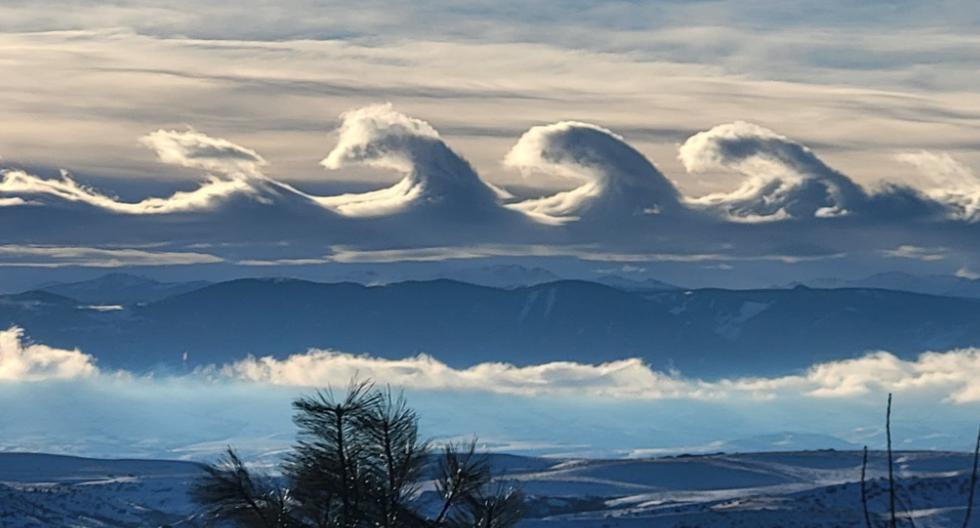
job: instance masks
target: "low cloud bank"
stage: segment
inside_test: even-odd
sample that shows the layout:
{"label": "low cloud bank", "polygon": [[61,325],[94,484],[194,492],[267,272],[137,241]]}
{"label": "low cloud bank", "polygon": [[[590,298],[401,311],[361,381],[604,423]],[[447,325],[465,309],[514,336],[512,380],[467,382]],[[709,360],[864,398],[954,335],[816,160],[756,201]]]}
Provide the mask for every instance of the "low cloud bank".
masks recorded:
{"label": "low cloud bank", "polygon": [[[521,367],[491,362],[457,370],[425,355],[393,361],[316,349],[283,359],[253,358],[178,375],[138,375],[122,372],[100,372],[93,358],[83,352],[30,343],[21,329],[0,331],[0,397],[5,409],[0,415],[0,448],[116,457],[123,456],[207,459],[231,443],[250,455],[274,457],[294,441],[289,402],[298,395],[327,385],[341,390],[354,375],[405,390],[422,417],[424,434],[437,440],[477,434],[493,450],[566,456],[624,456],[631,453],[682,452],[744,438],[784,437],[795,432],[818,435],[834,443],[882,445],[880,423],[885,391],[895,392],[898,403],[896,429],[902,448],[966,449],[972,445],[980,385],[980,349],[925,354],[906,362],[882,351],[852,360],[820,364],[797,376],[709,381],[685,378],[678,373],[659,372],[635,359],[595,365],[561,362]],[[751,444],[767,449],[782,449],[781,444]],[[816,440],[802,447],[829,447]]]}
{"label": "low cloud bank", "polygon": [[41,344],[34,344],[26,341],[23,329],[14,327],[0,332],[0,381],[25,381],[64,380],[91,377],[100,374],[93,357],[78,350],[65,350],[54,348]]}
{"label": "low cloud bank", "polygon": [[[353,377],[367,378],[410,390],[430,390],[496,393],[504,395],[654,400],[683,399],[708,401],[776,399],[798,397],[821,399],[859,397],[875,393],[909,393],[934,398],[950,404],[980,403],[980,349],[970,348],[938,352],[925,352],[913,360],[904,360],[881,350],[859,358],[815,364],[801,374],[771,377],[706,380],[685,377],[679,372],[658,370],[636,358],[593,364],[562,361],[525,366],[502,363],[482,363],[463,369],[453,368],[433,357],[423,354],[402,359],[386,359],[329,350],[313,349],[281,359],[270,357],[249,357],[230,364],[201,368],[186,377],[190,378],[234,380],[275,385],[303,387],[343,386]],[[27,342],[23,329],[14,327],[0,333],[0,379],[11,381],[32,381],[99,375],[93,357],[78,350],[62,350]]]}
{"label": "low cloud bank", "polygon": [[300,386],[341,385],[353,376],[362,376],[405,388],[431,390],[477,391],[528,396],[560,396],[641,399],[691,399],[696,400],[765,399],[800,396],[815,398],[848,398],[881,392],[919,392],[956,404],[980,402],[980,349],[965,349],[945,352],[928,352],[909,362],[886,352],[877,352],[855,359],[816,364],[800,375],[765,378],[738,378],[709,381],[684,377],[681,373],[658,371],[637,358],[598,364],[556,362],[521,367],[504,363],[483,363],[464,369],[455,369],[427,355],[391,360],[324,350],[312,350],[280,360],[271,357],[249,358],[217,369],[223,376],[256,382]]}

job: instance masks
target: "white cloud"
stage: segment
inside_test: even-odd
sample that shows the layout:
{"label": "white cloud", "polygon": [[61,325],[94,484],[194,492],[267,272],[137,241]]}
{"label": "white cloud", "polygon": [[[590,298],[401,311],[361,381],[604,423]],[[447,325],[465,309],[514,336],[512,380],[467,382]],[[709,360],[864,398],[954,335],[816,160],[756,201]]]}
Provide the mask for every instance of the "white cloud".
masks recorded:
{"label": "white cloud", "polygon": [[558,257],[562,256],[575,257],[588,261],[626,263],[671,262],[692,263],[726,261],[770,261],[790,264],[804,262],[844,258],[846,253],[837,253],[803,256],[780,254],[745,255],[720,252],[714,253],[624,252],[609,251],[593,245],[546,245],[530,244],[524,245],[484,244],[465,246],[445,246],[381,249],[360,249],[348,246],[330,246],[331,253],[322,258],[322,262],[367,262],[376,263],[406,261],[433,261],[515,256]]}
{"label": "white cloud", "polygon": [[204,253],[186,252],[152,251],[130,248],[110,248],[22,245],[0,245],[0,267],[26,267],[53,268],[73,266],[108,268],[127,266],[153,266],[176,265],[211,264],[223,262],[220,257]]}
{"label": "white cloud", "polygon": [[212,137],[196,131],[158,130],[139,139],[142,144],[155,151],[160,162],[203,170],[209,174],[196,190],[176,192],[167,197],[153,197],[134,202],[125,202],[79,183],[66,171],[61,171],[61,179],[45,179],[17,169],[0,171],[0,195],[7,194],[16,196],[0,199],[0,207],[30,204],[24,201],[22,196],[53,199],[73,203],[82,203],[113,213],[139,215],[169,214],[189,212],[206,212],[236,196],[243,196],[260,203],[269,204],[284,197],[291,197],[302,202],[315,203],[314,198],[290,186],[268,178],[262,173],[262,167],[268,163],[255,151],[221,138]]}
{"label": "white cloud", "polygon": [[980,273],[978,273],[966,266],[961,266],[963,267],[958,268],[954,275],[957,277],[972,280],[980,279]]}
{"label": "white cloud", "polygon": [[[176,193],[166,198],[149,198],[133,203],[122,202],[114,197],[101,193],[74,180],[70,174],[63,172],[61,179],[46,179],[19,170],[0,172],[0,194],[20,194],[25,196],[53,198],[67,202],[87,204],[110,212],[124,214],[166,214],[210,209],[223,199],[235,194],[255,194],[255,188],[243,180],[226,180],[211,178],[194,191]],[[32,205],[18,196],[0,201],[0,206]]]}
{"label": "white cloud", "polygon": [[0,207],[16,206],[29,204],[26,201],[19,197],[12,197],[10,198],[0,198]]}
{"label": "white cloud", "polygon": [[980,403],[980,349],[964,349],[945,352],[927,352],[912,360],[903,360],[887,352],[877,352],[855,359],[816,364],[800,375],[765,378],[740,378],[711,381],[683,377],[680,373],[658,371],[637,358],[598,364],[560,362],[523,366],[501,363],[484,363],[463,369],[453,368],[427,355],[394,360],[355,355],[327,350],[312,350],[283,359],[251,357],[216,369],[224,376],[256,382],[300,386],[340,386],[354,375],[408,389],[477,391],[528,396],[564,396],[612,398],[714,400],[794,398],[801,395],[812,398],[850,398],[885,392],[926,394],[953,403]]}
{"label": "white cloud", "polygon": [[155,151],[160,161],[164,163],[173,164],[215,172],[232,177],[243,177],[262,178],[260,167],[268,163],[255,151],[221,138],[216,138],[191,130],[181,132],[161,129],[139,139],[143,145]]}
{"label": "white cloud", "polygon": [[413,207],[438,204],[463,210],[474,207],[496,207],[498,192],[482,180],[470,165],[443,141],[436,130],[426,122],[395,111],[391,104],[362,107],[342,114],[338,142],[321,164],[328,169],[337,170],[347,166],[360,164],[394,170],[404,174],[404,178],[391,187],[373,192],[314,198],[317,202],[347,216],[375,216],[394,213]]}
{"label": "white cloud", "polygon": [[677,208],[678,191],[648,160],[621,137],[604,128],[586,123],[566,121],[549,125],[533,127],[522,135],[505,157],[505,165],[530,175],[551,173],[583,182],[576,188],[549,196],[507,205],[547,223],[561,223],[585,217],[616,218],[645,215],[654,212],[672,211]]}
{"label": "white cloud", "polygon": [[745,178],[734,191],[709,194],[688,200],[692,205],[719,209],[733,220],[747,222],[773,221],[791,218],[840,216],[849,214],[867,198],[864,191],[848,177],[829,167],[806,147],[772,131],[751,123],[739,121],[718,126],[690,137],[680,148],[679,157],[688,172],[694,173],[720,169],[734,170]]}
{"label": "white cloud", "polygon": [[949,254],[949,249],[942,247],[923,247],[912,245],[901,245],[893,249],[883,250],[881,252],[885,257],[912,259],[928,262],[945,260]]}
{"label": "white cloud", "polygon": [[94,358],[77,350],[68,350],[53,348],[45,345],[25,342],[23,330],[16,326],[0,332],[0,381],[24,381],[31,382],[49,380],[62,380],[95,376],[99,373]]}
{"label": "white cloud", "polygon": [[940,202],[953,206],[955,218],[973,221],[980,219],[980,179],[974,175],[971,169],[954,158],[949,153],[943,152],[938,153],[921,150],[921,151],[898,154],[897,159],[902,162],[916,167],[927,180],[917,182],[917,186],[928,196]]}

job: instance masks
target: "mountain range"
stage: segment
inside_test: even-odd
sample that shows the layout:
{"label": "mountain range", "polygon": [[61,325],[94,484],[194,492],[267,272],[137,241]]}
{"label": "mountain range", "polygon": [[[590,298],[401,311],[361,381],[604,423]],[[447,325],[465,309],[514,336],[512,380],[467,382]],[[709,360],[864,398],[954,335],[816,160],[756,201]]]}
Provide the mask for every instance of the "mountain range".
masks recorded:
{"label": "mountain range", "polygon": [[210,285],[209,281],[163,282],[138,275],[123,273],[110,273],[93,279],[73,282],[57,282],[41,285],[35,289],[98,305],[120,305],[155,301],[174,295],[192,291]]}
{"label": "mountain range", "polygon": [[980,279],[950,275],[931,274],[926,276],[894,271],[879,273],[856,279],[820,278],[787,284],[781,287],[790,288],[801,285],[816,288],[830,289],[841,288],[872,288],[887,289],[929,294],[965,297],[980,297]]}
{"label": "mountain range", "polygon": [[319,283],[290,279],[241,279],[209,285],[156,300],[106,307],[43,290],[0,296],[0,327],[21,326],[35,342],[66,348],[78,348],[97,357],[101,366],[141,371],[157,367],[184,368],[237,360],[249,354],[282,357],[316,347],[397,359],[425,352],[456,368],[496,360],[522,365],[556,361],[601,362],[639,356],[657,369],[678,369],[690,376],[766,375],[796,372],[817,362],[854,357],[873,350],[887,350],[907,358],[925,351],[980,345],[980,300],[867,288],[815,289],[802,286],[790,289],[629,291],[587,281],[560,281],[515,288],[492,288],[443,279],[368,286],[351,283]]}

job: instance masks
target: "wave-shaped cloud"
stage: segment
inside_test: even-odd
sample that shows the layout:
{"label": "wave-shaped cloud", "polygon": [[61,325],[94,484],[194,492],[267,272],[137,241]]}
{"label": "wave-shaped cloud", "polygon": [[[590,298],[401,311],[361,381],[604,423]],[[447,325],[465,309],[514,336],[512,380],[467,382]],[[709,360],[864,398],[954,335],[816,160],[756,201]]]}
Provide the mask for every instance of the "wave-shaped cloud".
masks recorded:
{"label": "wave-shaped cloud", "polygon": [[980,179],[966,166],[946,153],[924,151],[902,153],[897,156],[898,160],[916,167],[929,180],[929,184],[921,185],[922,192],[934,200],[948,205],[952,211],[951,216],[956,219],[974,222],[980,219]]}
{"label": "wave-shaped cloud", "polygon": [[173,131],[159,130],[140,139],[141,143],[155,151],[161,162],[209,171],[208,178],[195,190],[177,192],[167,197],[147,198],[137,202],[125,202],[79,183],[67,172],[63,170],[59,179],[43,178],[18,169],[0,172],[0,195],[13,195],[21,202],[10,202],[5,205],[31,205],[23,197],[84,204],[113,213],[137,215],[167,214],[209,210],[233,196],[247,196],[259,201],[269,201],[268,195],[275,192],[277,185],[263,176],[259,168],[267,162],[255,152],[223,139],[211,137],[195,131]]}
{"label": "wave-shaped cloud", "polygon": [[239,178],[263,178],[260,168],[268,163],[255,151],[221,138],[215,138],[193,130],[185,131],[164,130],[160,129],[139,139],[143,145],[155,151],[160,161],[165,163],[200,169]]}
{"label": "wave-shaped cloud", "polygon": [[398,360],[384,359],[326,350],[312,350],[283,359],[251,357],[223,367],[218,372],[229,377],[256,382],[298,386],[341,385],[353,376],[361,376],[409,389],[466,390],[530,396],[563,396],[616,398],[712,400],[738,398],[768,398],[803,395],[816,398],[847,398],[878,392],[921,392],[937,395],[946,401],[959,404],[980,402],[980,349],[964,349],[945,352],[927,352],[912,360],[903,360],[887,352],[878,352],[854,359],[816,364],[800,375],[765,378],[740,378],[709,381],[684,377],[679,373],[657,371],[637,358],[598,364],[560,362],[523,366],[501,363],[484,363],[463,369],[455,369],[430,356],[422,355]]}
{"label": "wave-shaped cloud", "polygon": [[315,198],[317,202],[333,209],[346,216],[361,217],[385,215],[404,211],[410,208],[429,205],[437,205],[462,210],[497,208],[499,199],[504,193],[483,181],[469,163],[447,145],[433,127],[426,122],[395,111],[390,103],[363,107],[341,114],[338,143],[321,163],[326,168],[336,170],[359,164],[394,170],[404,174],[404,178],[391,187],[376,191]]}
{"label": "wave-shaped cloud", "polygon": [[[570,121],[529,128],[504,157],[506,166],[528,174],[547,173],[581,181],[579,187],[541,198],[517,200],[484,181],[469,163],[450,148],[431,124],[404,114],[387,104],[357,108],[341,115],[336,145],[320,163],[333,171],[360,164],[400,172],[403,178],[389,187],[369,192],[328,196],[312,194],[263,174],[267,161],[252,149],[193,130],[158,130],[140,139],[164,163],[201,171],[205,179],[196,189],[130,202],[81,184],[65,171],[60,177],[43,178],[19,169],[0,170],[0,212],[5,242],[23,245],[125,247],[139,243],[238,244],[240,249],[217,250],[230,261],[254,264],[311,265],[324,260],[323,248],[343,246],[357,250],[392,251],[407,256],[420,249],[438,258],[433,248],[509,246],[508,255],[529,256],[548,254],[576,256],[575,246],[590,246],[588,255],[626,255],[637,262],[655,255],[784,255],[789,258],[848,254],[854,250],[878,257],[882,251],[903,245],[926,246],[950,221],[965,224],[944,245],[975,251],[968,225],[980,220],[980,184],[967,169],[944,157],[919,153],[900,158],[950,182],[930,187],[891,186],[868,191],[822,161],[807,147],[764,128],[744,122],[731,123],[691,136],[680,149],[680,157],[687,171],[732,170],[745,179],[734,191],[692,198],[684,196],[651,162],[617,134],[595,125]],[[808,229],[814,225],[841,226],[851,229],[833,237]],[[117,222],[116,215],[132,216],[126,225]],[[777,222],[768,228],[741,224]],[[876,248],[864,245],[870,237],[880,242]],[[792,229],[777,220],[794,220]],[[873,238],[860,229],[876,229]],[[292,246],[269,246],[287,240]]]}
{"label": "wave-shaped cloud", "polygon": [[587,123],[566,121],[549,125],[533,127],[524,133],[505,158],[505,165],[529,174],[537,172],[551,173],[585,182],[577,188],[545,197],[512,204],[508,206],[549,223],[561,223],[585,217],[616,218],[654,214],[677,209],[679,195],[672,183],[648,160],[616,134],[606,129]]}
{"label": "wave-shaped cloud", "polygon": [[[19,170],[2,172],[0,182],[0,193],[19,194],[38,199],[53,199],[71,203],[80,203],[113,213],[137,215],[150,214],[167,214],[211,209],[223,199],[236,194],[255,194],[256,189],[246,181],[240,179],[224,180],[217,178],[210,178],[197,189],[186,192],[177,192],[167,198],[149,198],[136,202],[122,202],[116,198],[79,183],[68,173],[63,171],[60,179],[43,178]],[[19,197],[13,197],[6,203],[0,202],[0,206],[37,205],[37,202],[26,201]]]}
{"label": "wave-shaped cloud", "polygon": [[41,344],[33,344],[25,341],[23,330],[16,326],[0,332],[0,381],[28,381],[59,380],[89,377],[99,374],[94,358],[77,350],[67,350],[54,348]]}
{"label": "wave-shaped cloud", "polygon": [[716,169],[733,170],[746,177],[735,191],[711,194],[688,200],[692,205],[720,209],[732,220],[747,222],[783,220],[793,218],[846,216],[865,204],[868,198],[866,192],[850,178],[828,166],[807,147],[775,132],[751,123],[739,121],[721,125],[691,137],[680,147],[679,157],[688,172],[698,172]]}

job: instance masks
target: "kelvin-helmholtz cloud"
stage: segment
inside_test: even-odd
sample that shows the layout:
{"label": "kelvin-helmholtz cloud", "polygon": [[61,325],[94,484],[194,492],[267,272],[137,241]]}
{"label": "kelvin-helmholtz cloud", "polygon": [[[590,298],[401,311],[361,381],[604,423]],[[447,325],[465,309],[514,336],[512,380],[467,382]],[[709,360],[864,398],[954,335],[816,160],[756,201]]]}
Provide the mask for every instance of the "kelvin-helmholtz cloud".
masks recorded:
{"label": "kelvin-helmholtz cloud", "polygon": [[321,163],[327,169],[340,170],[348,166],[361,164],[393,170],[405,176],[391,187],[373,192],[316,198],[317,202],[325,205],[344,215],[354,217],[379,216],[423,208],[440,208],[463,214],[496,209],[500,198],[508,195],[483,181],[469,163],[448,146],[433,127],[424,121],[394,111],[391,104],[370,106],[344,113],[338,130],[339,138],[335,147]]}
{"label": "kelvin-helmholtz cloud", "polygon": [[[237,257],[248,262],[317,262],[329,256],[332,248],[409,249],[489,244],[534,248],[586,244],[590,253],[712,255],[718,260],[777,254],[785,256],[845,255],[853,251],[876,255],[903,245],[928,246],[934,233],[963,238],[964,252],[972,252],[980,185],[968,170],[951,159],[928,153],[905,154],[898,158],[935,176],[916,188],[894,184],[869,191],[823,161],[810,148],[770,130],[747,122],[728,123],[693,135],[679,147],[679,157],[688,172],[721,171],[736,175],[732,190],[686,197],[647,157],[614,132],[593,124],[569,121],[532,127],[520,137],[503,159],[505,168],[525,174],[529,182],[540,173],[567,179],[574,187],[535,198],[519,198],[489,183],[425,121],[403,114],[388,104],[353,109],[340,115],[336,143],[320,163],[337,176],[358,165],[397,173],[402,178],[391,186],[367,192],[332,195],[315,194],[265,175],[266,159],[255,150],[193,130],[158,130],[140,139],[164,163],[200,171],[203,179],[196,189],[129,202],[87,186],[63,171],[61,178],[44,178],[14,167],[3,171],[0,181],[0,213],[7,221],[3,241],[60,246],[81,236],[92,245],[118,245],[122,238],[144,242],[237,243]],[[289,255],[270,255],[247,249],[255,241],[292,241]],[[59,230],[59,211],[78,211],[80,206],[87,215],[83,231],[78,217],[65,217]],[[878,247],[867,247],[868,232],[879,229]],[[825,226],[841,230],[831,238],[822,234]],[[957,230],[942,230],[955,223]]]}
{"label": "kelvin-helmholtz cloud", "polygon": [[508,205],[546,223],[563,223],[568,221],[609,219],[620,220],[664,213],[670,214],[678,212],[679,192],[643,155],[627,144],[623,138],[610,131],[591,124],[576,122],[562,122],[550,125],[533,127],[522,136],[504,159],[506,165],[532,175],[536,172],[552,173],[581,182],[579,187],[550,196],[515,203]]}
{"label": "kelvin-helmholtz cloud", "polygon": [[680,148],[680,158],[688,172],[697,172],[715,169],[733,170],[745,178],[734,191],[709,195],[691,199],[690,203],[723,210],[732,220],[750,222],[812,217],[828,218],[850,214],[868,200],[865,192],[849,178],[829,167],[808,148],[772,131],[750,123],[736,122],[718,126],[690,137]]}

